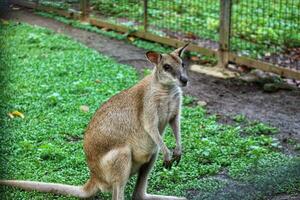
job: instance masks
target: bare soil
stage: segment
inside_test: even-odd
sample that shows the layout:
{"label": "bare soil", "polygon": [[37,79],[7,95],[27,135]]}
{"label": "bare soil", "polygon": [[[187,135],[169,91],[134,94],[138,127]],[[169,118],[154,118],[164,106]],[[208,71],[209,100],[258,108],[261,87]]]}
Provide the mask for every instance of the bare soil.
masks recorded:
{"label": "bare soil", "polygon": [[295,47],[293,48],[287,48],[283,51],[285,52],[278,53],[274,53],[268,56],[265,56],[263,59],[264,61],[274,63],[272,64],[282,65],[287,67],[291,69],[298,70],[299,72],[300,68],[300,47]]}
{"label": "bare soil", "polygon": [[[283,144],[287,153],[298,154],[292,150],[287,142],[291,139],[299,143],[300,141],[300,89],[289,91],[281,90],[274,93],[264,93],[261,84],[251,83],[247,83],[238,79],[228,79],[226,80],[212,77],[190,71],[189,75],[190,79],[188,88],[184,88],[184,93],[195,97],[202,101],[207,102],[207,108],[209,113],[219,115],[221,122],[230,123],[233,116],[240,114],[244,115],[251,120],[258,120],[272,125],[280,129],[279,137]],[[68,35],[80,42],[98,51],[115,59],[121,63],[131,65],[140,71],[146,68],[151,68],[151,64],[146,59],[144,55],[146,51],[136,47],[126,42],[108,38],[98,34],[74,28],[70,26],[51,19],[35,15],[31,9],[23,9],[11,11],[7,17],[14,20],[44,27],[54,30],[56,32]]]}

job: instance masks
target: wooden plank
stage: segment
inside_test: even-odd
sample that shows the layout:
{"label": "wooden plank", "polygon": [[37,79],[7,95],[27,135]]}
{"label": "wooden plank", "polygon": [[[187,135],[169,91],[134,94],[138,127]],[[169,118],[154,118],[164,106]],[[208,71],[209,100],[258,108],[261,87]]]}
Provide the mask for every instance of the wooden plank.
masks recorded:
{"label": "wooden plank", "polygon": [[13,5],[14,4],[27,8],[36,8],[37,4],[34,2],[25,1],[19,0],[12,0],[10,1]]}
{"label": "wooden plank", "polygon": [[125,27],[126,26],[121,26],[110,23],[107,22],[96,18],[90,17],[89,19],[89,23],[92,25],[102,28],[104,28],[102,27],[112,30],[116,30],[114,31],[125,33],[129,31],[129,28]]}
{"label": "wooden plank", "polygon": [[223,67],[227,67],[228,63],[228,53],[230,49],[230,38],[231,20],[231,16],[232,0],[220,0],[220,12],[221,10],[220,17],[220,30],[219,53],[219,66]]}
{"label": "wooden plank", "polygon": [[193,64],[190,66],[190,70],[194,72],[203,74],[214,77],[225,79],[227,79],[239,77],[239,73],[231,71],[227,68],[220,67],[218,66],[214,66],[214,67],[202,65]]}
{"label": "wooden plank", "polygon": [[271,72],[279,75],[284,77],[291,78],[295,79],[300,80],[300,71],[296,71],[291,69],[285,68],[275,65],[261,61],[250,58],[249,57],[239,56],[235,54],[231,53],[229,53],[229,61],[239,64],[244,65],[258,69],[268,72]]}
{"label": "wooden plank", "polygon": [[38,10],[47,12],[54,13],[58,15],[63,16],[68,18],[72,18],[73,14],[64,10],[62,10],[55,8],[45,6],[41,5],[39,5],[35,8]]}
{"label": "wooden plank", "polygon": [[85,21],[88,20],[89,14],[89,0],[80,0],[80,6],[81,16],[81,20]]}
{"label": "wooden plank", "polygon": [[144,5],[144,14],[143,12],[144,16],[144,31],[147,32],[148,28],[148,0],[145,0],[143,1]]}
{"label": "wooden plank", "polygon": [[[171,38],[169,38],[158,36],[154,34],[140,30],[133,31],[130,35],[152,41],[178,48],[178,47],[182,46],[187,43],[186,42]],[[103,27],[120,32],[125,33],[131,31],[128,27],[119,25],[112,24],[108,22],[98,19],[94,18],[90,18],[89,22],[93,25],[99,27]],[[197,46],[197,45],[192,44],[188,46],[188,50],[198,52],[204,55],[209,56],[217,56],[218,52],[217,51],[202,47]]]}

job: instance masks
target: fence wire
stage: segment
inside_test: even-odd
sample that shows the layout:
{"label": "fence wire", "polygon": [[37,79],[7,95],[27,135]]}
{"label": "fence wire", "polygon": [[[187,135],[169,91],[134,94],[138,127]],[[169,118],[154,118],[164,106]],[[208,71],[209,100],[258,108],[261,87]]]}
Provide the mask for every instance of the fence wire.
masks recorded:
{"label": "fence wire", "polygon": [[[217,49],[218,45],[217,41],[219,38],[218,32],[220,9],[219,0],[178,0],[174,1],[154,0],[148,0],[147,3],[147,30],[160,36],[164,36],[184,40],[192,41],[200,45]],[[141,0],[91,0],[91,6],[93,15],[97,15],[103,19],[113,23],[127,26],[135,29],[144,30],[144,7],[145,1]]]}
{"label": "fence wire", "polygon": [[277,64],[288,66],[292,68],[300,69],[300,58],[296,54],[300,53],[299,49],[300,45],[300,0],[234,0],[232,8],[232,17],[231,38],[230,42],[231,46],[230,50],[239,53],[239,54],[252,57]]}
{"label": "fence wire", "polygon": [[[194,43],[206,48],[217,50],[219,46],[220,16],[220,0],[176,0],[172,1],[158,0],[90,0],[90,14],[103,20],[119,25],[124,25],[133,29],[144,30],[144,5],[147,1],[147,31],[160,36],[192,41]],[[232,0],[231,21],[230,51],[239,54],[279,65],[283,65],[300,70],[300,0]],[[33,0],[38,2],[43,5],[63,9],[69,9],[80,10],[80,0]]]}
{"label": "fence wire", "polygon": [[142,29],[143,27],[143,21],[144,17],[143,10],[143,1],[137,0],[91,0],[91,7],[92,15],[97,16],[112,23],[117,24],[124,25],[133,29]]}
{"label": "fence wire", "polygon": [[[216,47],[217,43],[213,43],[218,41],[219,37],[218,32],[220,9],[219,0],[180,0],[172,1],[152,0],[148,0],[148,13],[149,31],[153,32],[160,35],[175,38],[182,40],[189,40],[199,44],[203,46],[214,45],[210,47]],[[212,41],[211,44],[207,44],[207,40]]]}
{"label": "fence wire", "polygon": [[65,10],[74,10],[79,11],[80,9],[80,0],[30,0],[44,6],[60,9]]}

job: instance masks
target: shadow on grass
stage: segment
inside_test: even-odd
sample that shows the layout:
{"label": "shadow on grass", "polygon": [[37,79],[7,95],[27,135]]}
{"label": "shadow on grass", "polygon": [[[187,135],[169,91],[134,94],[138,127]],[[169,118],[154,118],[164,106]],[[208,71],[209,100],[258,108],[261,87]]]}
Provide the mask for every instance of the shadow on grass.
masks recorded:
{"label": "shadow on grass", "polygon": [[289,188],[290,190],[291,185],[293,187],[299,188],[297,192],[300,193],[300,159],[296,159],[292,162],[288,163],[284,166],[275,167],[267,172],[263,173],[258,172],[254,170],[251,176],[244,182],[237,182],[231,181],[222,188],[212,193],[202,193],[193,199],[199,200],[204,200],[202,199],[211,200],[238,200],[243,199],[243,200],[266,199],[271,199],[271,197],[280,194],[290,193]]}

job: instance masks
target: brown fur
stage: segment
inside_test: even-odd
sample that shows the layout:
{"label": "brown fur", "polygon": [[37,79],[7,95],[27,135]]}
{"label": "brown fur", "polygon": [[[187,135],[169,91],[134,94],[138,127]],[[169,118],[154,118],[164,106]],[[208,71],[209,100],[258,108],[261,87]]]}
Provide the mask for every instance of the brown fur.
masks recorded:
{"label": "brown fur", "polygon": [[[182,66],[182,62],[180,56],[186,46],[176,50],[170,54],[160,54],[153,52],[146,53],[148,58],[155,66],[152,74],[146,77],[136,85],[114,96],[98,109],[91,120],[86,130],[84,140],[84,149],[88,166],[90,170],[90,179],[83,187],[79,186],[71,186],[60,184],[45,183],[26,181],[0,181],[0,184],[8,185],[22,188],[26,190],[35,190],[45,192],[50,192],[60,194],[70,194],[82,198],[86,198],[95,194],[99,189],[103,191],[111,191],[113,194],[112,200],[124,200],[124,188],[130,176],[138,173],[138,178],[136,187],[133,195],[133,199],[138,200],[181,200],[186,199],[169,196],[147,195],[146,190],[148,176],[156,159],[157,154],[160,148],[164,156],[164,165],[169,168],[175,160],[179,161],[181,154],[180,129],[181,90],[178,86],[182,85],[182,76],[186,77],[185,70]],[[170,151],[165,144],[162,139],[165,127],[170,124],[176,139],[176,147],[172,157]],[[163,68],[166,63],[172,68],[168,71]]]}

